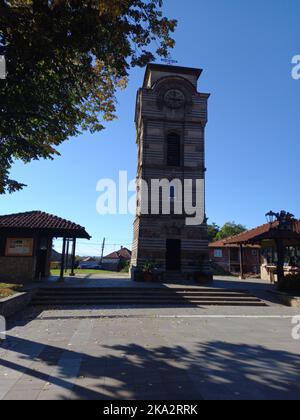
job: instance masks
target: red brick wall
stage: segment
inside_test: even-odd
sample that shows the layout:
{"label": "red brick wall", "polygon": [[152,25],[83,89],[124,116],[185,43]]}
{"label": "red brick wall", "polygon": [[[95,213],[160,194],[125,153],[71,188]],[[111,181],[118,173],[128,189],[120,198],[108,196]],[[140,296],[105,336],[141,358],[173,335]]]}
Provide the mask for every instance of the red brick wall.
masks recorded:
{"label": "red brick wall", "polygon": [[[231,248],[225,247],[223,248],[210,248],[209,250],[210,260],[217,264],[224,269],[231,272],[239,272],[240,270],[239,248]],[[244,248],[244,271],[250,273],[260,272],[260,250],[257,248]],[[216,249],[218,252],[222,251],[222,256],[216,256],[215,253]]]}
{"label": "red brick wall", "polygon": [[[209,254],[210,260],[217,264],[224,269],[228,271],[230,271],[229,260],[229,249],[227,248],[209,248]],[[215,256],[215,251],[222,251],[222,256],[218,257]]]}

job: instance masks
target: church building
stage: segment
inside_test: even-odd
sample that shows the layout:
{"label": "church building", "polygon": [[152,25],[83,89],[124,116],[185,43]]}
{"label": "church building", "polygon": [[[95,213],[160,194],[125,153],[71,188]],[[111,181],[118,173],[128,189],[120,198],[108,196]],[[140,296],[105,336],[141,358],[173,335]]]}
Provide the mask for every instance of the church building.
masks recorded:
{"label": "church building", "polygon": [[[134,235],[132,259],[131,263],[133,276],[149,263],[153,264],[163,275],[165,280],[178,279],[190,279],[200,275],[204,278],[211,275],[208,250],[207,220],[205,214],[205,127],[207,123],[207,103],[210,95],[198,92],[198,80],[203,70],[199,69],[157,64],[149,64],[146,69],[143,87],[138,90],[135,119],[137,131],[138,160],[137,177],[137,213],[134,224]],[[190,214],[187,210],[187,200],[201,217],[190,222]]]}

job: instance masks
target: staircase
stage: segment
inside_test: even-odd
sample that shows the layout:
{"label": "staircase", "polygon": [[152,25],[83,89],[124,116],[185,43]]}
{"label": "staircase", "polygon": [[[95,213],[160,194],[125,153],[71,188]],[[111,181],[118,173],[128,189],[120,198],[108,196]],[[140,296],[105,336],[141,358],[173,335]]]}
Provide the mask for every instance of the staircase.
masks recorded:
{"label": "staircase", "polygon": [[124,288],[41,288],[34,297],[31,304],[35,306],[51,307],[56,306],[123,306],[146,307],[192,307],[215,306],[249,306],[258,307],[267,306],[266,303],[244,291],[216,289],[217,288],[205,288],[201,287],[195,288],[188,287],[184,288]]}

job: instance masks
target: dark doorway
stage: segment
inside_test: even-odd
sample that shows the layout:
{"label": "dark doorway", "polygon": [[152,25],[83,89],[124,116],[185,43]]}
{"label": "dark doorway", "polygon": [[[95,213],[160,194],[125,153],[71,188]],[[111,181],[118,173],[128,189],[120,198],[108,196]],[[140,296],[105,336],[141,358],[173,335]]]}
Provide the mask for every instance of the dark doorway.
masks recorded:
{"label": "dark doorway", "polygon": [[46,277],[46,273],[47,255],[47,250],[39,250],[37,254],[36,276],[38,278],[42,278]]}
{"label": "dark doorway", "polygon": [[239,249],[237,248],[234,248],[230,249],[230,258],[232,262],[239,262],[240,258]]}
{"label": "dark doorway", "polygon": [[169,271],[181,271],[181,240],[173,239],[168,239],[166,243],[166,269]]}
{"label": "dark doorway", "polygon": [[37,252],[36,273],[36,278],[38,279],[46,277],[47,273],[47,267],[48,247],[48,238],[44,237],[41,237],[39,241],[39,246]]}

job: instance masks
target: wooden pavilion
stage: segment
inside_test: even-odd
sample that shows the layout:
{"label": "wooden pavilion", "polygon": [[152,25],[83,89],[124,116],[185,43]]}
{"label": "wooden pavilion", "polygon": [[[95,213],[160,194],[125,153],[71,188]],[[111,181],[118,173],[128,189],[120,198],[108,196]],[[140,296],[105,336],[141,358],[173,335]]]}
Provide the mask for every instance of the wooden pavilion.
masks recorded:
{"label": "wooden pavilion", "polygon": [[70,221],[39,211],[33,211],[29,212],[0,216],[0,280],[7,282],[16,282],[23,283],[41,280],[50,275],[50,264],[53,238],[62,238],[63,242],[61,258],[60,277],[64,277],[65,264],[70,242],[72,245],[72,262],[71,275],[74,275],[76,248],[76,241],[78,238],[90,240],[90,235],[86,232],[85,228]]}
{"label": "wooden pavilion", "polygon": [[[278,219],[272,223],[266,224],[227,239],[225,243],[229,246],[234,244],[240,246],[240,272],[241,278],[244,278],[244,259],[243,257],[244,247],[248,245],[258,245],[261,247],[262,253],[268,249],[273,251],[273,257],[276,253],[276,258],[273,258],[273,261],[266,267],[270,274],[272,276],[284,275],[284,271],[292,272],[293,270],[298,271],[298,269],[295,265],[293,266],[286,262],[287,251],[289,248],[293,248],[299,252],[300,248],[300,220],[292,219],[287,223],[281,223]],[[276,264],[274,263],[274,259],[276,259]]]}

